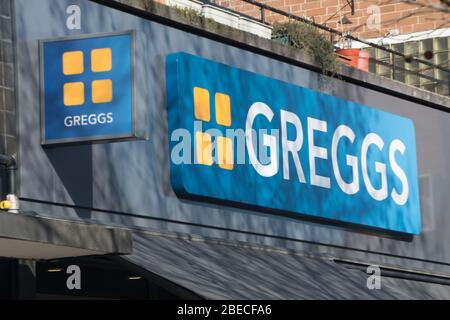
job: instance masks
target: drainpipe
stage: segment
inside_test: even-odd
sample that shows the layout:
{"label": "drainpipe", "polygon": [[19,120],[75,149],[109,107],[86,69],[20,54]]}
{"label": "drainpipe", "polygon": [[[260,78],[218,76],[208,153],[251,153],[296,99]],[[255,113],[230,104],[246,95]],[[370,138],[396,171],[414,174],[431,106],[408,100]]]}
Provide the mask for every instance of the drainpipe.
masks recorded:
{"label": "drainpipe", "polygon": [[15,158],[13,156],[0,154],[0,166],[4,166],[6,168],[8,189],[7,192],[7,199],[0,202],[0,210],[7,210],[11,213],[18,213],[19,209],[19,202],[17,194],[16,179],[16,173],[17,167]]}

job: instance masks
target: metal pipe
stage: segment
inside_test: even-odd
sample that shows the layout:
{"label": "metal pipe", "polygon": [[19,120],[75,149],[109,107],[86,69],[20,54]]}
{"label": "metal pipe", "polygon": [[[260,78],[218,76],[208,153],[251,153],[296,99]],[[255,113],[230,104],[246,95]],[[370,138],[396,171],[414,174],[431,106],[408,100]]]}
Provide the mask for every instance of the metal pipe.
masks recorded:
{"label": "metal pipe", "polygon": [[5,167],[6,168],[8,185],[8,192],[6,193],[16,195],[16,176],[17,166],[15,158],[13,156],[0,154],[0,165]]}

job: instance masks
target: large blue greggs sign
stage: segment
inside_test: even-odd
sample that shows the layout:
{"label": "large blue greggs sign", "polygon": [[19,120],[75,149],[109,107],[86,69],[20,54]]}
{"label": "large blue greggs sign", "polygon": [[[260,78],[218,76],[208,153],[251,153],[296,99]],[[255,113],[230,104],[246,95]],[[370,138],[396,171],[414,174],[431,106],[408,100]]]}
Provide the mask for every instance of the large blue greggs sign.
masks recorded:
{"label": "large blue greggs sign", "polygon": [[352,102],[184,53],[177,53],[167,56],[167,89],[171,146],[171,180],[175,192],[180,195],[285,213],[299,214],[410,234],[420,234],[421,225],[414,126],[412,120]]}
{"label": "large blue greggs sign", "polygon": [[42,140],[43,144],[79,141],[86,141],[116,138],[130,138],[135,136],[133,96],[133,35],[131,31],[117,34],[86,35],[41,41]]}

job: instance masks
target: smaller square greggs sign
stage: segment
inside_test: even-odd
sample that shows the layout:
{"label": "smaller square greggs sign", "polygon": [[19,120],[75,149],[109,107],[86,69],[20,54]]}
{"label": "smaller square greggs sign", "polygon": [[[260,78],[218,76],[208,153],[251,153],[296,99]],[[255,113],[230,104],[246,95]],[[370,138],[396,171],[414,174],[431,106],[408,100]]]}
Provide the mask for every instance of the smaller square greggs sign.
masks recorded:
{"label": "smaller square greggs sign", "polygon": [[41,41],[41,101],[42,143],[46,144],[128,138],[135,138],[133,91],[133,32],[118,33],[93,36],[86,35]]}
{"label": "smaller square greggs sign", "polygon": [[248,208],[265,209],[275,212],[303,215],[408,234],[420,234],[421,224],[414,126],[412,120],[356,103],[184,53],[175,53],[167,57],[166,65],[172,186],[178,195]]}

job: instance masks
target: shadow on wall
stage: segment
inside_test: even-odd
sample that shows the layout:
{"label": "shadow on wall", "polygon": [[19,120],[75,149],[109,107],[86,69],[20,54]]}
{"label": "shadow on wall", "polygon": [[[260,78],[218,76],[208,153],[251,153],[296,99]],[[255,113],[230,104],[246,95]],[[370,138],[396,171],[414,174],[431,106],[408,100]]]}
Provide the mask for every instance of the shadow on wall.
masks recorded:
{"label": "shadow on wall", "polygon": [[[91,208],[93,207],[93,180],[92,157],[92,146],[88,145],[82,145],[78,146],[71,146],[45,149],[45,152],[61,182],[63,183],[68,194],[75,205]],[[79,217],[83,219],[90,219],[92,215],[88,211],[81,209],[75,209]],[[69,148],[71,152],[67,152]]]}
{"label": "shadow on wall", "polygon": [[[19,103],[23,106],[19,111],[20,116],[24,121],[20,125],[19,138],[21,134],[33,137],[33,140],[21,139],[21,168],[20,177],[22,181],[30,177],[29,173],[32,172],[33,185],[40,187],[31,190],[26,188],[23,196],[43,201],[54,199],[70,199],[64,202],[70,204],[81,203],[88,206],[92,205],[92,155],[91,146],[83,146],[48,148],[43,148],[34,144],[41,138],[40,126],[35,124],[40,118],[40,110],[39,99],[35,99],[40,96],[39,61],[39,50],[38,41],[40,37],[34,34],[35,30],[27,30],[23,36],[32,40],[24,44],[18,44],[19,47],[24,47],[28,50],[19,50],[17,59],[23,61],[31,61],[36,67],[31,70],[25,70],[23,66],[18,66],[18,73],[27,75],[26,80],[21,82],[22,86],[28,88],[19,98]],[[51,29],[55,31],[49,37],[58,35],[62,26],[66,25],[65,16],[60,13],[66,11],[65,3],[52,3],[50,10],[52,19],[48,21]],[[51,183],[48,177],[50,172],[46,166],[42,152],[46,155],[56,173]],[[19,14],[17,18],[17,25],[26,25],[26,15]],[[90,218],[85,211],[76,211],[80,218]],[[57,188],[57,178],[63,183],[65,188]]]}

